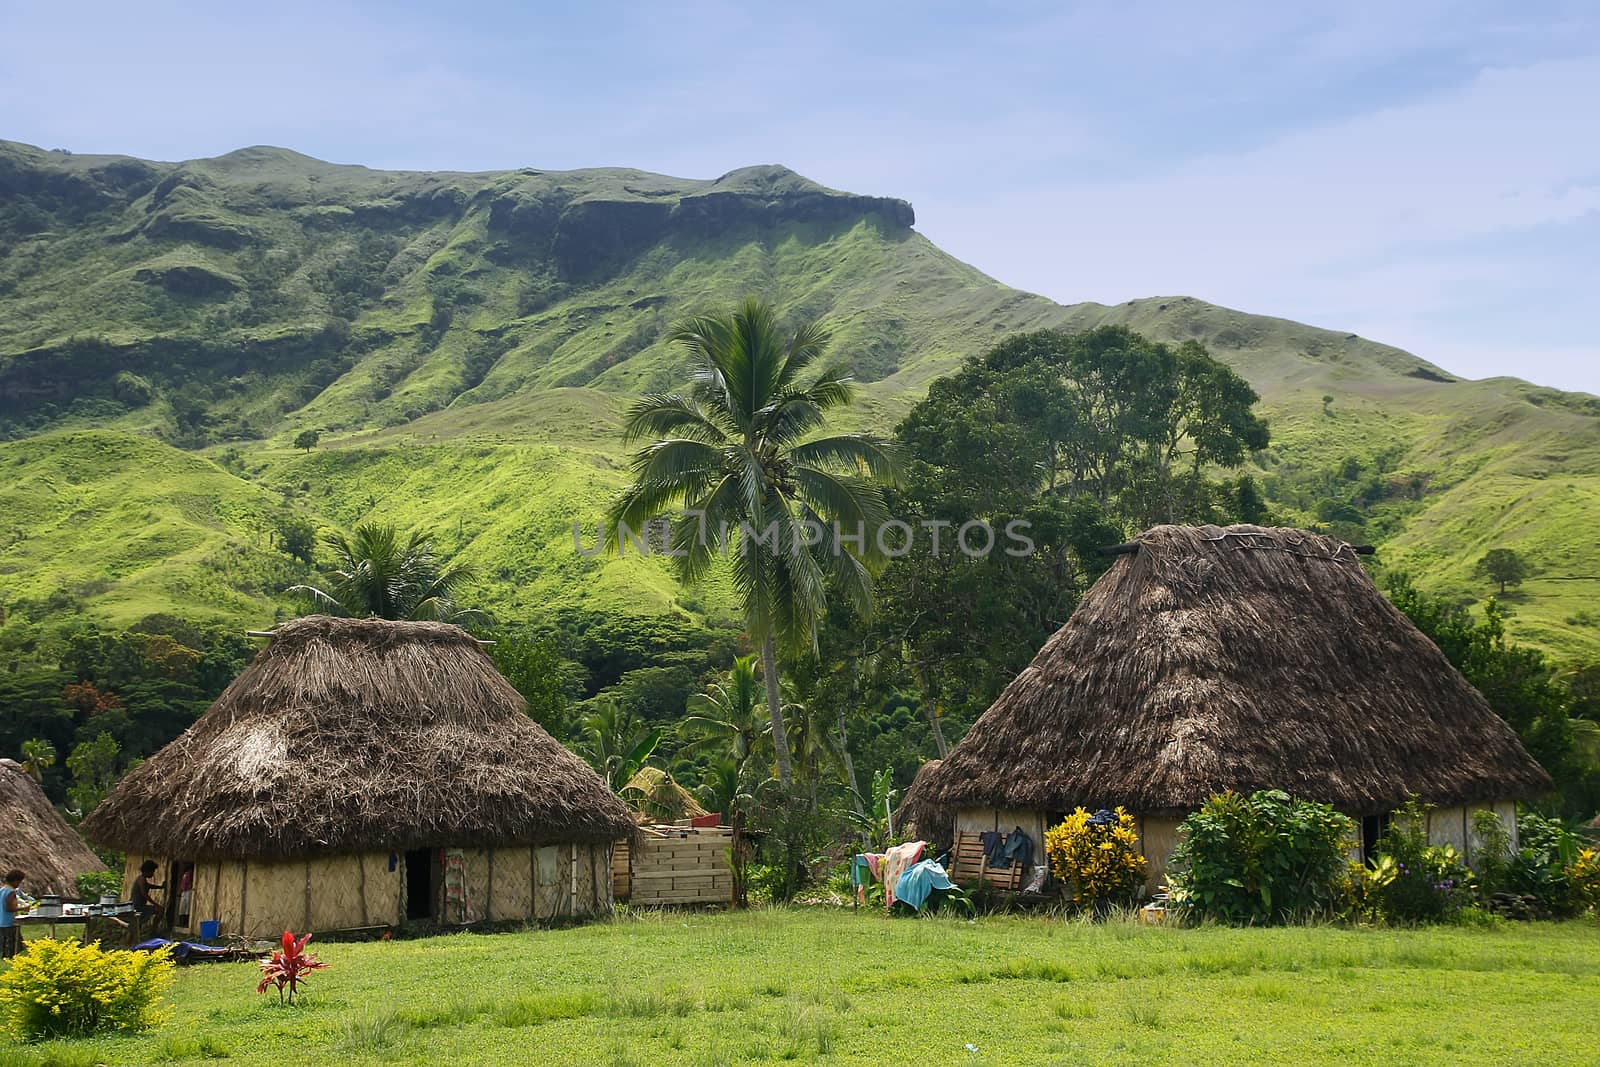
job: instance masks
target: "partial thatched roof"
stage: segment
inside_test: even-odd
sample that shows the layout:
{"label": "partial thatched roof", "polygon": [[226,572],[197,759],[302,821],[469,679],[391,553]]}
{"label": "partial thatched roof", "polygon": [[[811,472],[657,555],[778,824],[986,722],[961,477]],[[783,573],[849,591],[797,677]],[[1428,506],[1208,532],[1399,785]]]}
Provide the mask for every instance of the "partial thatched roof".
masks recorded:
{"label": "partial thatched roof", "polygon": [[935,844],[947,845],[954,842],[955,808],[934,802],[931,797],[931,783],[944,761],[932,758],[921,765],[894,814],[894,825],[898,836],[912,835]]}
{"label": "partial thatched roof", "polygon": [[653,821],[673,821],[701,817],[709,814],[692,793],[677,782],[670,773],[658,767],[644,766],[630,778],[620,791],[621,799],[637,813]]}
{"label": "partial thatched roof", "polygon": [[271,642],[188,731],[127,775],[82,825],[90,839],[132,852],[194,857],[247,857],[431,847],[613,840],[634,832],[628,810],[592,770],[525,715],[524,701],[467,632],[449,624],[310,617],[280,626]]}
{"label": "partial thatched roof", "polygon": [[64,820],[32,777],[16,761],[0,758],[0,875],[13,868],[21,869],[27,876],[22,888],[31,895],[58,894],[69,900],[78,900],[77,875],[104,869],[105,865]]}
{"label": "partial thatched roof", "polygon": [[1122,805],[1140,812],[1182,812],[1220,791],[1277,787],[1360,815],[1394,808],[1410,793],[1444,804],[1515,798],[1548,790],[1552,782],[1510,729],[1422,632],[1380,594],[1350,546],[1337,539],[1292,529],[1159,526],[1143,534],[1087,594],[1075,613],[977,722],[932,778],[925,802],[953,807],[1004,806],[1049,810]]}

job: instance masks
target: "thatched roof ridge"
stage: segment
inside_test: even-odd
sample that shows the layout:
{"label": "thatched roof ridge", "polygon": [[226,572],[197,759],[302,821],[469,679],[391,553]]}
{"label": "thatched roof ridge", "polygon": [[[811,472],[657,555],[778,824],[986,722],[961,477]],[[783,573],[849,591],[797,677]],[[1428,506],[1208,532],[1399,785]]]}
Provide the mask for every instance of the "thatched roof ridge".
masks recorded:
{"label": "thatched roof ridge", "polygon": [[1145,813],[1190,811],[1216,791],[1277,787],[1360,815],[1394,808],[1411,792],[1442,805],[1537,795],[1552,784],[1509,727],[1421,632],[1380,593],[1348,544],[1331,537],[1285,528],[1161,526],[1146,532],[1088,592],[1074,614],[952,750],[918,801],[951,807],[1000,806],[1050,810],[1121,805]]}
{"label": "thatched roof ridge", "polygon": [[58,894],[69,900],[78,900],[77,875],[104,869],[105,865],[52,805],[36,781],[13,759],[0,759],[0,853],[0,875],[13,868],[21,869],[27,875],[22,888],[31,895]]}
{"label": "thatched roof ridge", "polygon": [[188,731],[127,775],[82,825],[90,839],[128,851],[198,858],[267,857],[366,850],[613,840],[634,832],[628,810],[592,770],[525,715],[525,702],[470,635],[452,624],[315,616],[283,624],[270,643]]}

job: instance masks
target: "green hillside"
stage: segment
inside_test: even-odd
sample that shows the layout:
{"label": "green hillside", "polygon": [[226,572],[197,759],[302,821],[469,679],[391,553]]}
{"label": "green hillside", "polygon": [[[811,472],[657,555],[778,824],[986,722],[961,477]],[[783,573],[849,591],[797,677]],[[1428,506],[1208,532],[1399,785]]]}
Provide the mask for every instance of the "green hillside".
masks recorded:
{"label": "green hillside", "polygon": [[[259,624],[285,605],[281,594],[305,569],[274,546],[277,526],[295,516],[344,527],[367,515],[433,527],[478,568],[477,600],[512,618],[580,602],[623,612],[721,614],[727,602],[717,583],[685,594],[656,562],[584,558],[573,550],[572,521],[593,522],[624,476],[617,418],[629,395],[678,382],[682,365],[661,339],[674,318],[755,292],[788,316],[825,318],[865,386],[854,419],[887,428],[939,374],[1013,330],[1123,323],[1161,340],[1198,339],[1255,383],[1273,425],[1274,446],[1258,460],[1273,503],[1285,518],[1381,543],[1383,561],[1413,570],[1427,586],[1467,599],[1488,593],[1471,565],[1490,546],[1518,548],[1541,569],[1514,597],[1519,632],[1567,658],[1600,658],[1600,627],[1585,610],[1600,583],[1554,579],[1600,574],[1600,552],[1585,520],[1600,516],[1600,401],[1504,379],[1465,383],[1406,353],[1365,339],[1174,297],[1065,307],[1006,287],[946,255],[914,231],[910,204],[831,191],[781,167],[753,167],[701,182],[620,169],[417,174],[332,165],[270,147],[178,164],[60,153],[0,141],[0,469],[0,605],[26,618],[75,608],[119,622],[159,609]],[[324,435],[309,454],[290,445],[304,428]]]}

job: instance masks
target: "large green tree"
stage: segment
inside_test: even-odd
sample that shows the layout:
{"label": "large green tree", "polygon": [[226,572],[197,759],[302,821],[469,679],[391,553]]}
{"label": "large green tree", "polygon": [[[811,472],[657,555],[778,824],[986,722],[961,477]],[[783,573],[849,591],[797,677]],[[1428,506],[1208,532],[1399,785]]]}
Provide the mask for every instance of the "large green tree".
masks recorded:
{"label": "large green tree", "polygon": [[1486,578],[1498,584],[1500,596],[1504,596],[1510,586],[1519,585],[1532,574],[1532,568],[1526,559],[1514,550],[1502,547],[1489,550],[1475,565],[1474,572],[1475,576]]}
{"label": "large green tree", "polygon": [[[1225,473],[1267,442],[1267,426],[1252,410],[1257,397],[1244,380],[1196,344],[1164,346],[1119,326],[1075,334],[1049,330],[1013,335],[933,384],[896,430],[907,463],[903,489],[893,500],[895,513],[929,531],[916,550],[896,558],[879,578],[879,612],[866,634],[854,633],[831,655],[853,655],[858,647],[880,664],[900,662],[903,681],[918,688],[936,754],[943,756],[949,743],[1071,614],[1081,593],[1110,563],[1098,550],[1156,522],[1261,520],[1264,510],[1252,481]],[[969,523],[995,530],[998,549],[978,555],[959,551],[956,542]],[[1027,538],[1026,546],[1005,534],[1014,522]]]}
{"label": "large green tree", "polygon": [[338,532],[330,533],[324,541],[335,557],[335,568],[324,577],[325,588],[308,585],[294,585],[288,592],[300,594],[315,607],[338,615],[399,620],[429,620],[471,623],[484,621],[481,613],[460,608],[455,598],[460,588],[472,575],[466,564],[446,564],[435,555],[431,535],[421,530],[402,535],[393,524],[358,523],[351,539]]}
{"label": "large green tree", "polygon": [[847,365],[832,362],[814,370],[827,345],[827,331],[812,323],[785,333],[770,307],[752,298],[730,313],[694,317],[674,327],[670,339],[693,357],[695,369],[688,393],[651,394],[633,405],[624,428],[628,441],[653,440],[633,456],[633,480],[610,511],[612,545],[625,551],[629,531],[644,531],[655,519],[677,511],[666,523],[678,573],[686,583],[698,580],[726,548],[749,635],[760,649],[778,776],[787,787],[793,776],[779,692],[778,646],[797,652],[811,647],[830,591],[843,596],[865,614],[873,603],[869,563],[876,555],[874,533],[885,512],[879,483],[891,479],[896,467],[888,444],[865,434],[819,434],[828,413],[851,403],[852,391]]}

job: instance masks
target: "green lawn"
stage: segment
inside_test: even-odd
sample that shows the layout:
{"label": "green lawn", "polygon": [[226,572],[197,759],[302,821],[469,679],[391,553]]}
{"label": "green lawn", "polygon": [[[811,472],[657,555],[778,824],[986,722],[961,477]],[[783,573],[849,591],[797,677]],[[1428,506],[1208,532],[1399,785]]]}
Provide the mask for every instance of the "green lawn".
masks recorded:
{"label": "green lawn", "polygon": [[0,1049],[0,1065],[188,1062],[219,1057],[238,1064],[415,1062],[641,1064],[734,1064],[766,1061],[992,1063],[1572,1063],[1594,1056],[1594,1016],[1600,1005],[1600,927],[1592,922],[1405,931],[1344,929],[1188,930],[1036,919],[900,920],[828,909],[719,915],[657,913],[574,929],[322,946],[330,970],[318,973],[302,1005],[289,1009],[255,993],[252,965],[210,965],[179,972],[174,1021],[144,1037]]}

